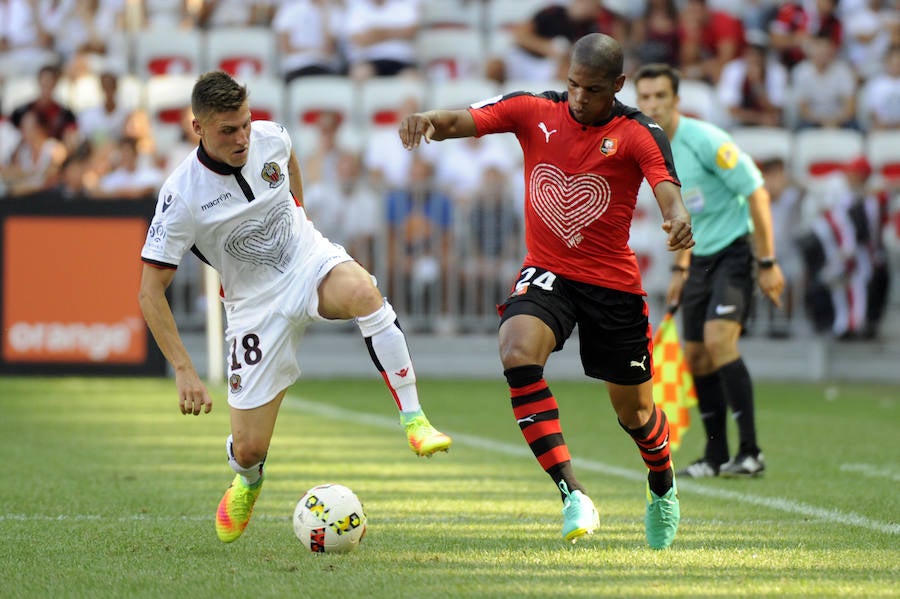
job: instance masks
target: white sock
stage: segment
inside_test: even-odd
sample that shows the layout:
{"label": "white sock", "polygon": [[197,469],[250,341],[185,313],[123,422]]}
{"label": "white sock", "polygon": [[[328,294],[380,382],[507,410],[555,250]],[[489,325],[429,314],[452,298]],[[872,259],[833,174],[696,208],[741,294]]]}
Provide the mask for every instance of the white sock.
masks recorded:
{"label": "white sock", "polygon": [[252,486],[259,482],[262,477],[264,463],[265,459],[247,468],[240,465],[235,459],[233,451],[233,435],[229,435],[226,441],[226,447],[229,466],[240,476],[248,486]]}
{"label": "white sock", "polygon": [[358,325],[369,349],[370,356],[382,375],[401,412],[415,412],[421,409],[417,393],[416,378],[404,333],[396,323],[397,317],[390,303],[385,300],[381,308],[372,314],[355,319]]}

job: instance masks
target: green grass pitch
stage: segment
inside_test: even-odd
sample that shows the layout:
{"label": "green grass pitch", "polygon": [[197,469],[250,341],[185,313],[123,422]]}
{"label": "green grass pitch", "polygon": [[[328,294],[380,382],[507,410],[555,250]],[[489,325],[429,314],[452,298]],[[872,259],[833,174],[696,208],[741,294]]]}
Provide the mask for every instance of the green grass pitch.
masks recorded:
{"label": "green grass pitch", "polygon": [[[661,553],[647,549],[643,531],[643,467],[633,443],[618,426],[603,387],[595,382],[549,382],[560,404],[563,426],[580,477],[600,510],[601,526],[596,534],[573,546],[560,539],[561,505],[550,479],[540,470],[516,427],[503,381],[421,380],[420,394],[433,423],[455,437],[452,450],[431,459],[417,459],[406,446],[392,400],[376,376],[366,380],[303,380],[291,389],[281,413],[269,455],[266,484],[246,533],[237,542],[225,546],[215,538],[214,510],[231,476],[223,451],[229,418],[222,388],[214,389],[214,412],[191,418],[178,413],[174,382],[166,379],[1,377],[0,595],[4,597],[369,597],[400,598],[439,597],[900,597],[900,465],[897,451],[900,391],[896,387],[856,384],[757,384],[758,432],[769,470],[758,480],[679,481],[682,521],[674,547]],[[330,480],[350,486],[365,503],[369,530],[358,551],[345,555],[313,555],[294,538],[290,520],[294,505],[307,488]],[[675,457],[676,466],[697,458],[702,448],[701,428],[695,411],[693,423]]]}

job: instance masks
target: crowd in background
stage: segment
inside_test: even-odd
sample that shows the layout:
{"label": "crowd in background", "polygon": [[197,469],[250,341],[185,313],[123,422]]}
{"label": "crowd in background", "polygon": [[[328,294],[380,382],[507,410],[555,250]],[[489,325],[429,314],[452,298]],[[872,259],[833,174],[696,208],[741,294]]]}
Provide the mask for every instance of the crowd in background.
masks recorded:
{"label": "crowd in background", "polygon": [[[385,282],[395,304],[425,325],[449,330],[463,321],[453,315],[466,314],[473,329],[494,326],[493,305],[502,299],[521,258],[521,158],[517,145],[499,136],[428,146],[415,155],[400,148],[395,124],[404,113],[428,107],[426,97],[402,93],[401,81],[420,81],[426,88],[450,80],[473,82],[472,90],[563,89],[570,44],[584,34],[598,30],[618,38],[626,50],[626,73],[652,61],[678,65],[686,81],[709,91],[702,115],[727,128],[772,127],[794,132],[809,129],[847,129],[862,133],[900,131],[900,0],[646,0],[636,1],[564,0],[0,0],[0,196],[32,198],[36,201],[152,197],[167,174],[196,146],[189,107],[169,116],[178,134],[163,136],[141,90],[147,79],[177,72],[194,76],[211,65],[158,63],[148,73],[135,54],[135,39],[152,31],[162,40],[236,27],[271,33],[277,59],[266,74],[285,90],[295,82],[325,75],[362,85],[377,78],[398,81],[394,107],[363,127],[338,110],[319,110],[301,123],[288,119],[303,167],[307,210],[322,231],[345,246]],[[795,177],[788,158],[763,157],[758,160],[772,194],[778,252],[790,280],[788,309],[758,317],[772,336],[794,335],[800,326],[794,312],[801,308],[807,328],[843,339],[876,337],[889,301],[890,256],[900,234],[898,202],[900,172],[876,172],[863,152],[830,169],[815,188]],[[647,269],[646,286],[651,295],[664,292],[649,266],[667,261],[655,224],[652,194],[641,193],[632,243]],[[473,45],[452,37],[450,51],[438,52],[443,31],[471,31]],[[242,78],[255,66],[240,61],[219,66]],[[90,102],[82,102],[85,81],[92,85]],[[25,80],[34,94],[22,94]]]}

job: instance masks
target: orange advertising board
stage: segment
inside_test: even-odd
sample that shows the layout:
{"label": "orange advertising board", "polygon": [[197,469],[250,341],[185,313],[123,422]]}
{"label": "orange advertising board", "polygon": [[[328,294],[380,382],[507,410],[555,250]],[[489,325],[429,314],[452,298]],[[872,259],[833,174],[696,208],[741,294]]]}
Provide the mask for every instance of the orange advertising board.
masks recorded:
{"label": "orange advertising board", "polygon": [[106,216],[40,215],[8,215],[2,222],[2,362],[8,365],[41,363],[142,365],[148,360],[148,333],[137,302],[137,294],[141,274],[140,251],[147,232],[147,218],[139,216]]}

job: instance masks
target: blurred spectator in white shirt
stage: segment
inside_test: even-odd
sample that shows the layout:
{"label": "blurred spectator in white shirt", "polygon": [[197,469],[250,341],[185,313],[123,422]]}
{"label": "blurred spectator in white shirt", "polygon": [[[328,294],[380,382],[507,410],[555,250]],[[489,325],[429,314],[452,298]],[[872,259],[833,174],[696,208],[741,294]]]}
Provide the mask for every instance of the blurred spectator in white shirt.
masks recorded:
{"label": "blurred spectator in white shirt", "polygon": [[856,104],[857,82],[856,76],[851,66],[837,56],[837,49],[829,34],[821,33],[810,39],[808,57],[796,65],[792,72],[792,88],[797,106],[797,128],[813,127],[850,128],[859,128],[856,118]]}
{"label": "blurred spectator in white shirt", "polygon": [[861,95],[867,128],[871,131],[875,130],[900,129],[900,45],[893,45],[889,50],[884,60],[884,71],[872,77],[864,86]]}
{"label": "blurred spectator in white shirt", "polygon": [[272,22],[272,29],[277,33],[281,73],[287,83],[297,77],[309,75],[336,74],[341,73],[343,66],[338,50],[336,29],[339,23],[340,15],[330,0],[286,0],[277,9]]}
{"label": "blurred spectator in white shirt", "polygon": [[84,139],[89,141],[96,146],[116,142],[122,135],[130,110],[118,103],[118,78],[116,74],[107,72],[100,75],[99,82],[102,92],[103,100],[100,105],[81,111],[78,115],[79,130]]}
{"label": "blurred spectator in white shirt", "polygon": [[[890,43],[890,37],[887,20],[879,12],[880,0],[859,0],[854,10],[846,10],[842,12],[842,21],[844,25],[844,48],[847,59],[862,79],[867,79],[881,70],[885,54]],[[842,7],[846,2],[841,2]]]}
{"label": "blurred spectator in white shirt", "polygon": [[39,4],[30,0],[1,0],[0,5],[0,57],[3,73],[7,75],[23,75],[36,72],[42,66],[57,62],[57,57],[53,48],[53,35],[43,27],[41,16],[34,11],[41,8]]}
{"label": "blurred spectator in white shirt", "polygon": [[51,136],[44,121],[34,111],[27,111],[22,115],[19,123],[20,139],[19,145],[13,153],[9,163],[0,167],[0,195],[24,195],[44,190],[55,185],[59,169],[68,154],[62,143]]}
{"label": "blurred spectator in white shirt", "polygon": [[762,32],[747,32],[748,43],[740,57],[728,62],[723,69],[717,87],[717,100],[727,110],[732,126],[781,126],[785,99],[785,93],[789,83],[789,72],[774,55],[770,54]]}
{"label": "blurred spectator in white shirt", "polygon": [[197,23],[199,27],[207,29],[212,28],[258,26],[268,26],[271,22],[273,3],[281,3],[277,0],[201,0],[200,7],[197,17]]}
{"label": "blurred spectator in white shirt", "polygon": [[115,169],[101,178],[93,197],[99,198],[118,198],[139,199],[155,195],[164,178],[163,172],[154,166],[141,164],[137,140],[125,137],[119,143],[114,161],[118,164]]}
{"label": "blurred spectator in white shirt", "polygon": [[362,80],[375,76],[389,76],[416,73],[417,60],[415,43],[421,20],[419,0],[348,0],[347,10],[342,25],[342,38],[349,63],[350,76],[357,80]]}

